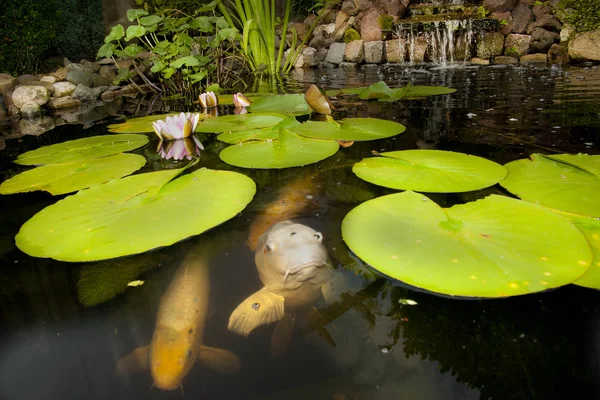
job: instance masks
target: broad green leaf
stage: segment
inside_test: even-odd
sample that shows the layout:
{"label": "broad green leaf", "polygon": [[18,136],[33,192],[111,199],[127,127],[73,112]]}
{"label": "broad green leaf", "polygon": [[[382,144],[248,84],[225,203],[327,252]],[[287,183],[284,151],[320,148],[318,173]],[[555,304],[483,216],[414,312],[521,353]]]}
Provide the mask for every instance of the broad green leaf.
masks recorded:
{"label": "broad green leaf", "polygon": [[109,35],[106,36],[104,40],[105,43],[109,43],[112,41],[118,41],[124,37],[125,36],[125,32],[124,27],[120,24],[113,26],[110,31]]}
{"label": "broad green leaf", "polygon": [[203,232],[230,219],[243,210],[255,194],[256,187],[251,179],[241,174],[228,171],[218,171],[203,168],[173,180],[184,169],[153,172],[131,176],[78,192],[42,210],[24,224],[16,237],[16,245],[24,252],[35,257],[52,258],[63,261],[93,261],[140,253],[159,247],[166,246]]}
{"label": "broad green leaf", "polygon": [[194,56],[187,56],[179,59],[175,61],[170,63],[171,68],[180,68],[184,65],[188,66],[189,67],[193,66],[197,66],[200,64],[198,59]]}
{"label": "broad green leaf", "polygon": [[145,50],[144,48],[136,44],[131,44],[124,48],[125,53],[128,57],[133,58],[137,56],[137,55]]}
{"label": "broad green leaf", "polygon": [[162,18],[156,15],[151,15],[144,17],[140,18],[139,22],[146,27],[157,24],[161,21],[162,21]]}
{"label": "broad green leaf", "polygon": [[392,91],[385,82],[381,81],[371,85],[363,90],[358,94],[359,98],[365,100],[373,99],[392,95]]}
{"label": "broad green leaf", "polygon": [[393,89],[393,93],[388,100],[388,98],[384,97],[379,100],[382,101],[405,100],[440,95],[450,94],[456,92],[456,89],[440,86],[413,86],[411,85],[403,88]]}
{"label": "broad green leaf", "polygon": [[320,161],[331,156],[336,153],[339,147],[338,143],[334,141],[330,141],[305,138],[296,134],[289,130],[285,129],[280,129],[279,140],[259,142],[251,142],[230,146],[220,152],[219,157],[225,162],[232,165],[244,168],[248,168],[269,169],[273,168],[278,169],[302,166]]}
{"label": "broad green leaf", "polygon": [[377,198],[361,204],[348,213],[342,222],[342,235],[351,250],[363,260],[382,273],[416,287],[447,295],[470,297],[502,297],[532,293],[566,285],[580,278],[587,270],[592,259],[592,253],[583,235],[565,218],[541,206],[503,196],[492,195],[474,202],[443,209],[423,195],[410,191]]}
{"label": "broad green leaf", "polygon": [[186,78],[193,83],[199,82],[200,81],[206,77],[208,72],[207,70],[203,70],[199,72],[194,74],[188,75]]}
{"label": "broad green leaf", "polygon": [[[218,101],[220,105],[233,105],[233,95],[231,94],[219,94],[218,97]],[[265,94],[256,94],[258,93],[248,94],[244,93],[244,94],[250,101],[254,101],[259,98],[265,96]],[[212,90],[208,88],[207,87],[206,91]]]}
{"label": "broad green leaf", "polygon": [[132,72],[134,71],[130,70],[128,69],[130,68],[119,68],[118,71],[117,76],[114,83],[117,84],[124,80],[129,79],[131,71]]}
{"label": "broad green leaf", "polygon": [[239,35],[238,30],[235,28],[225,28],[219,30],[218,35],[219,40],[222,41],[227,40],[225,39],[233,40],[237,39]]}
{"label": "broad green leaf", "polygon": [[557,212],[561,215],[569,219],[574,226],[584,235],[591,249],[593,257],[592,263],[584,275],[572,284],[595,289],[600,290],[600,220],[569,213]]}
{"label": "broad green leaf", "polygon": [[219,140],[231,144],[236,144],[249,141],[256,140],[262,141],[267,140],[274,140],[279,139],[279,133],[281,128],[290,129],[301,124],[293,117],[288,117],[273,127],[271,128],[248,129],[239,131],[227,132],[222,133],[216,138]]}
{"label": "broad green leaf", "polygon": [[163,68],[165,69],[161,70],[161,73],[165,79],[169,79],[176,71],[176,69],[171,67],[167,67],[169,68]]}
{"label": "broad green leaf", "polygon": [[105,44],[101,46],[97,53],[97,57],[100,58],[107,58],[112,56],[114,52],[117,47],[116,44],[112,43],[105,43]]}
{"label": "broad green leaf", "polygon": [[212,32],[213,28],[212,24],[207,16],[199,16],[190,21],[189,25],[191,29],[196,29],[200,31],[205,33]]}
{"label": "broad green leaf", "polygon": [[104,135],[78,139],[48,146],[42,147],[38,149],[21,154],[14,163],[22,165],[33,165],[56,164],[71,163],[81,161],[87,161],[93,158],[98,158],[133,150],[146,144],[149,140],[145,135],[127,134],[119,134],[115,135]]}
{"label": "broad green leaf", "polygon": [[479,157],[455,152],[436,150],[406,150],[380,153],[380,157],[365,158],[353,166],[353,172],[360,178],[377,185],[400,190],[412,190],[422,192],[433,192],[442,193],[463,192],[482,189],[496,184],[506,176],[506,169],[502,166],[489,160]]}
{"label": "broad green leaf", "polygon": [[456,89],[440,86],[414,86],[410,83],[400,88],[389,88],[382,80],[368,87],[364,87],[341,89],[335,89],[327,90],[326,93],[328,96],[333,97],[340,95],[357,95],[362,99],[377,99],[380,101],[391,101],[406,100],[438,95],[450,94],[456,92]]}
{"label": "broad green leaf", "polygon": [[139,155],[122,153],[106,157],[94,158],[84,161],[62,164],[45,165],[26,171],[14,176],[0,184],[0,194],[9,194],[42,190],[55,195],[68,193],[94,186],[128,175],[141,168],[146,162],[145,158]]}
{"label": "broad green leaf", "polygon": [[337,122],[331,121],[307,121],[292,130],[295,132],[306,137],[324,139],[354,141],[364,141],[381,139],[397,135],[405,131],[406,127],[399,123],[387,120],[372,118],[348,118]]}
{"label": "broad green leaf", "polygon": [[265,112],[278,113],[293,115],[302,115],[309,114],[313,111],[306,102],[303,94],[285,94],[281,95],[276,95],[257,98],[248,108],[249,111],[253,113]]}
{"label": "broad green leaf", "polygon": [[231,132],[249,129],[255,129],[269,127],[273,127],[287,118],[286,115],[271,113],[263,113],[259,114],[228,115],[215,117],[209,117],[197,126],[196,132],[212,133]]}
{"label": "broad green leaf", "polygon": [[540,154],[534,154],[528,159],[523,159],[511,162],[505,165],[509,175],[500,184],[510,192],[525,200],[543,205],[558,210],[595,218],[600,217],[600,155],[559,155],[547,156]]}
{"label": "broad green leaf", "polygon": [[125,40],[128,41],[132,40],[132,39],[140,37],[145,35],[146,31],[146,30],[143,26],[137,25],[132,25],[127,28]]}
{"label": "broad green leaf", "polygon": [[149,15],[148,14],[148,12],[142,9],[131,9],[127,10],[127,17],[130,22],[131,22],[141,17]]}
{"label": "broad green leaf", "polygon": [[155,60],[153,65],[151,69],[151,72],[155,73],[159,72],[165,68],[166,66],[163,62],[159,60]]}
{"label": "broad green leaf", "polygon": [[142,117],[133,118],[121,123],[108,125],[108,129],[110,132],[121,133],[135,133],[154,132],[152,124],[154,122],[161,119],[165,119],[167,116],[171,116],[177,113],[170,113],[168,114],[160,114]]}

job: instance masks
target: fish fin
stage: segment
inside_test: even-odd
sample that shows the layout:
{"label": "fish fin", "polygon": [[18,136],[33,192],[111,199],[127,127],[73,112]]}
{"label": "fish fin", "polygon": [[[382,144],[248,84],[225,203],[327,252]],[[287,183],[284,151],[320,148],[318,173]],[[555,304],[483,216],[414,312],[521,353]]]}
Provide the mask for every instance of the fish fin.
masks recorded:
{"label": "fish fin", "polygon": [[321,288],[323,296],[328,304],[331,304],[339,300],[342,289],[344,286],[344,278],[343,274],[338,271],[334,271],[332,279],[325,283]]}
{"label": "fish fin", "polygon": [[226,374],[238,372],[240,369],[240,360],[236,355],[227,350],[200,345],[202,346],[199,346],[197,360],[203,365],[213,370]]}
{"label": "fish fin", "polygon": [[288,313],[286,313],[278,322],[272,335],[271,340],[271,345],[270,354],[272,358],[278,357],[285,352],[288,346],[291,341],[296,324],[296,320],[295,316]]}
{"label": "fish fin", "polygon": [[277,321],[283,317],[284,313],[284,297],[273,293],[264,288],[245,299],[232,313],[229,319],[228,329],[233,332],[243,336],[248,336],[250,332],[259,326]]}
{"label": "fish fin", "polygon": [[126,377],[140,371],[149,369],[149,346],[145,346],[137,348],[127,355],[121,358],[117,363],[116,369],[118,374],[123,377]]}

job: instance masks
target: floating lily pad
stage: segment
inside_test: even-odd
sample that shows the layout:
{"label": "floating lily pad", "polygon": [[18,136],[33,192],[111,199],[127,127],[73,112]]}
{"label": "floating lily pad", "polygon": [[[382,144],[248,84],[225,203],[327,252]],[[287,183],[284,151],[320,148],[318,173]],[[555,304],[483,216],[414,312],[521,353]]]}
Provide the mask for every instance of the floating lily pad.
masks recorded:
{"label": "floating lily pad", "polygon": [[568,284],[580,278],[590,266],[592,253],[583,235],[565,218],[541,206],[504,196],[492,195],[474,202],[443,209],[423,195],[410,191],[372,199],[354,208],[342,221],[342,235],[351,250],[367,263],[384,274],[414,286],[440,294],[469,297],[501,297],[533,293]]}
{"label": "floating lily pad", "polygon": [[540,154],[534,154],[528,159],[523,159],[511,162],[505,165],[509,175],[500,184],[510,192],[527,201],[538,203],[547,207],[563,211],[590,217],[600,217],[600,155],[591,156],[582,154],[574,155],[568,154],[548,156]]}
{"label": "floating lily pad", "polygon": [[262,141],[279,139],[279,132],[281,128],[290,129],[301,124],[293,117],[288,117],[280,122],[272,128],[248,129],[240,131],[225,132],[218,135],[217,139],[226,143],[232,144],[236,144],[254,140]]}
{"label": "floating lily pad", "polygon": [[143,156],[132,154],[117,154],[111,156],[64,164],[44,165],[18,174],[0,184],[0,194],[9,194],[42,190],[46,191],[54,195],[69,193],[104,183],[113,179],[117,179],[130,174],[139,169],[147,162]]}
{"label": "floating lily pad", "polygon": [[114,135],[106,135],[84,138],[47,146],[21,154],[14,163],[22,165],[34,165],[57,164],[70,163],[108,156],[136,149],[148,143],[149,139],[145,135],[129,134],[118,134]]}
{"label": "floating lily pad", "polygon": [[255,194],[256,186],[250,178],[236,172],[210,170],[204,168],[175,179],[184,169],[161,171],[131,176],[78,192],[40,211],[23,225],[16,237],[16,245],[24,252],[35,257],[52,258],[63,261],[93,261],[140,253],[159,247],[167,246],[191,236],[199,234],[230,219],[245,208]]}
{"label": "floating lily pad", "polygon": [[154,132],[153,128],[152,123],[158,120],[164,119],[168,116],[173,116],[179,113],[170,113],[168,114],[164,114],[154,115],[143,117],[132,118],[122,123],[112,124],[108,126],[108,131],[116,133],[137,133]]}
{"label": "floating lily pad", "polygon": [[365,100],[373,99],[377,99],[388,96],[391,96],[393,93],[392,89],[390,89],[386,83],[382,81],[375,83],[364,89],[358,94],[359,98]]}
{"label": "floating lily pad", "polygon": [[562,215],[569,219],[575,227],[581,231],[586,239],[592,251],[593,257],[592,263],[585,274],[580,278],[572,283],[572,284],[595,289],[600,290],[600,220],[589,218],[574,214],[560,212],[560,215]]}
{"label": "floating lily pad", "polygon": [[317,162],[327,158],[336,153],[339,147],[338,143],[334,141],[311,139],[300,136],[287,129],[281,129],[279,135],[279,140],[260,142],[251,142],[231,146],[223,150],[219,155],[222,160],[228,164],[244,168],[253,168],[266,169],[275,168],[277,169],[301,166]]}
{"label": "floating lily pad", "polygon": [[262,112],[279,113],[291,115],[301,115],[310,114],[312,110],[305,100],[303,94],[285,94],[281,95],[277,95],[258,98],[248,107],[248,111],[255,113]]}
{"label": "floating lily pad", "polygon": [[250,129],[271,128],[278,124],[287,118],[286,115],[275,113],[261,113],[259,114],[251,114],[229,115],[214,117],[209,117],[197,126],[196,132],[211,133],[234,132]]}
{"label": "floating lily pad", "polygon": [[306,137],[321,139],[352,141],[364,141],[381,139],[397,135],[405,131],[406,127],[399,123],[392,121],[373,118],[348,118],[338,121],[307,121],[292,129],[294,132]]}
{"label": "floating lily pad", "polygon": [[380,157],[366,158],[354,165],[353,172],[360,178],[377,185],[400,190],[413,190],[421,192],[433,192],[442,193],[463,192],[481,189],[494,185],[503,179],[507,175],[504,167],[496,163],[480,157],[455,152],[436,150],[406,150],[380,153]]}
{"label": "floating lily pad", "polygon": [[342,89],[334,89],[326,91],[327,96],[337,96],[341,94],[350,95],[358,95],[360,99],[368,100],[371,99],[377,99],[380,101],[393,101],[415,99],[438,95],[450,94],[456,92],[456,89],[440,86],[414,86],[410,83],[403,87],[399,88],[389,88],[385,82],[381,81],[367,87],[363,87]]}

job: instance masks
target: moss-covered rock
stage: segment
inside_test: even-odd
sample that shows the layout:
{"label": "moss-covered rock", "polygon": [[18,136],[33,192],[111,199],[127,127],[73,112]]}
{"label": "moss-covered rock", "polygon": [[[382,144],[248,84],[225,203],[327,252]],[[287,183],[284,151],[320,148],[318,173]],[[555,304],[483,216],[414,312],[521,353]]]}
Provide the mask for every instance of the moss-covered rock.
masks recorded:
{"label": "moss-covered rock", "polygon": [[354,29],[352,28],[348,28],[350,29],[347,29],[343,37],[344,42],[347,43],[357,40],[359,40],[361,37],[359,33]]}
{"label": "moss-covered rock", "polygon": [[391,15],[387,14],[381,14],[378,18],[378,23],[383,32],[384,31],[390,31],[393,29],[393,25],[394,19]]}

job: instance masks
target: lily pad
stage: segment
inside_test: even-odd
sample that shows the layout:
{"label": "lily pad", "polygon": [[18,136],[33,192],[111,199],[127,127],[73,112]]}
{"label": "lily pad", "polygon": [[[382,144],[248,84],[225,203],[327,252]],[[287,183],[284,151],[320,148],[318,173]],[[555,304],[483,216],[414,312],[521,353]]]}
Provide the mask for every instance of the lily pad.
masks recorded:
{"label": "lily pad", "polygon": [[560,212],[560,216],[561,214],[571,221],[574,226],[582,232],[592,250],[593,258],[592,262],[586,273],[580,278],[572,283],[573,284],[589,288],[600,290],[600,220],[589,218],[574,214]]}
{"label": "lily pad", "polygon": [[211,133],[234,132],[250,129],[271,128],[278,124],[287,118],[286,115],[275,113],[261,113],[259,114],[251,114],[227,115],[208,118],[198,125],[195,132]]}
{"label": "lily pad", "polygon": [[339,147],[338,143],[334,141],[321,140],[305,138],[287,129],[281,129],[279,135],[279,140],[259,142],[252,142],[235,145],[228,147],[220,152],[219,156],[224,162],[238,167],[247,168],[269,169],[273,168],[277,169],[301,166],[317,162],[327,158],[336,153]]}
{"label": "lily pad", "polygon": [[46,191],[54,195],[65,194],[97,185],[128,175],[139,169],[147,162],[143,156],[132,154],[117,154],[111,156],[64,164],[44,165],[18,174],[0,184],[0,194],[9,194],[41,190]]}
{"label": "lily pad", "polygon": [[159,247],[167,246],[191,236],[199,234],[231,218],[244,209],[254,196],[256,187],[253,181],[244,175],[235,172],[210,170],[203,168],[175,179],[184,169],[161,171],[131,176],[78,192],[40,211],[23,225],[16,237],[17,247],[31,256],[49,258],[71,262],[100,260],[140,253]]}
{"label": "lily pad", "polygon": [[292,129],[296,133],[303,136],[318,139],[322,139],[352,141],[364,141],[380,139],[391,137],[406,131],[406,126],[396,122],[387,120],[372,118],[348,118],[340,121],[307,121]]}
{"label": "lily pad", "polygon": [[548,156],[540,154],[534,154],[528,159],[523,159],[511,162],[505,165],[509,175],[500,184],[510,192],[525,200],[537,203],[553,209],[591,217],[600,217],[600,155],[583,155],[585,154],[571,155],[566,154]]}
{"label": "lily pad", "polygon": [[158,120],[164,119],[168,116],[173,116],[179,113],[168,113],[170,114],[149,115],[151,116],[133,118],[129,119],[125,122],[116,124],[112,124],[108,126],[108,131],[116,133],[137,133],[154,132],[153,128],[152,123]]}
{"label": "lily pad", "polygon": [[312,110],[305,100],[303,94],[284,94],[282,95],[277,95],[257,98],[248,108],[248,111],[254,113],[263,112],[261,113],[269,112],[274,113],[272,112],[293,115],[301,115],[310,114]]}
{"label": "lily pad", "polygon": [[373,99],[377,99],[380,101],[390,101],[407,100],[421,98],[438,95],[450,94],[456,92],[456,89],[440,86],[414,86],[410,83],[400,88],[389,88],[385,82],[381,81],[367,87],[363,87],[342,89],[334,89],[326,91],[327,96],[337,96],[341,94],[350,95],[358,95],[360,99],[366,100]]}
{"label": "lily pad", "polygon": [[580,278],[590,266],[592,253],[583,235],[565,218],[541,206],[504,196],[492,195],[474,202],[443,209],[423,195],[410,191],[372,199],[351,210],[342,222],[342,235],[351,250],[367,263],[384,274],[413,286],[446,295],[469,297],[502,297],[532,293],[568,284]]}
{"label": "lily pad", "polygon": [[400,190],[413,190],[421,192],[431,192],[444,193],[463,192],[482,189],[496,184],[506,176],[506,170],[503,166],[480,157],[455,152],[436,150],[405,150],[380,153],[380,157],[366,158],[354,165],[353,172],[360,178],[377,185]]}
{"label": "lily pad", "polygon": [[233,144],[237,144],[254,140],[262,141],[279,139],[279,132],[281,128],[290,129],[301,124],[293,117],[288,117],[273,127],[271,128],[250,129],[239,131],[229,132],[225,132],[218,135],[217,139],[226,143]]}
{"label": "lily pad", "polygon": [[145,135],[131,134],[118,134],[114,135],[106,135],[84,138],[47,146],[21,154],[14,163],[22,165],[34,165],[57,164],[70,163],[89,160],[93,158],[97,158],[104,157],[136,149],[148,143],[149,139]]}

